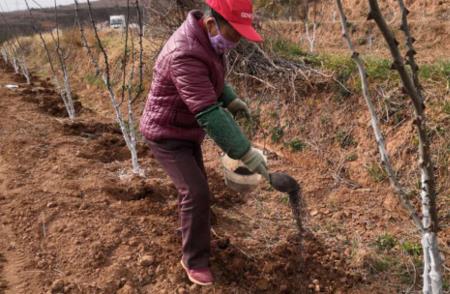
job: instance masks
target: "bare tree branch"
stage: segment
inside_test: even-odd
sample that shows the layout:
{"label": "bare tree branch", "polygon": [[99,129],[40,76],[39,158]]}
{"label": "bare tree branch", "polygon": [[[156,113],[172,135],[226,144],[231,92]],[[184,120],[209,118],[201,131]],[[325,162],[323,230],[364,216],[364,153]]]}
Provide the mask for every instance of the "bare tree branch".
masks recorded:
{"label": "bare tree branch", "polygon": [[[93,19],[92,6],[90,0],[87,0],[89,15],[92,26],[96,40],[97,44],[101,51],[104,58],[105,66],[105,70],[103,74],[103,81],[108,91],[110,98],[115,114],[116,120],[120,127],[123,137],[128,148],[131,154],[131,158],[133,169],[133,173],[144,176],[144,172],[141,168],[139,164],[137,151],[136,146],[136,138],[132,113],[131,104],[131,97],[129,97],[128,102],[128,119],[129,117],[128,125],[125,123],[123,115],[121,110],[120,105],[117,100],[116,95],[111,82],[110,70],[110,66],[108,56],[104,46],[100,39],[94,18]],[[126,30],[130,29],[126,25]],[[133,77],[134,75],[134,69],[133,70]]]}
{"label": "bare tree branch", "polygon": [[429,203],[423,203],[423,205],[429,206],[430,213],[425,216],[424,226],[426,230],[430,228],[433,232],[437,232],[438,228],[435,200],[435,184],[432,161],[430,156],[429,141],[426,131],[425,122],[425,115],[424,111],[425,107],[422,98],[419,93],[406,69],[398,47],[398,42],[389,28],[384,19],[379,8],[377,0],[369,0],[370,8],[369,18],[374,20],[382,33],[388,45],[394,61],[392,68],[398,71],[406,92],[411,99],[413,103],[415,111],[415,118],[414,123],[417,128],[419,140],[419,167],[421,171],[422,183],[421,194],[426,193],[429,198]]}
{"label": "bare tree branch", "polygon": [[[33,29],[35,33],[39,35],[41,41],[44,48],[46,52],[47,57],[54,79],[56,79],[57,81],[57,77],[55,68],[53,64],[52,58],[46,42],[40,30],[39,31],[36,25],[35,26],[34,18],[33,16],[27,0],[24,0],[25,3],[30,16],[29,19]],[[59,82],[57,82],[56,85],[59,90],[60,86],[59,88]]]}
{"label": "bare tree branch", "polygon": [[128,43],[129,29],[130,9],[130,0],[127,0],[127,12],[125,28],[125,37],[124,48],[124,52],[122,60],[122,82],[121,95],[121,99],[120,106],[124,101],[125,97],[126,77],[126,70],[128,58]]}
{"label": "bare tree branch", "polygon": [[[136,97],[133,97],[133,85],[135,70],[135,63],[136,55],[134,43],[134,39],[131,37],[131,66],[128,84],[127,86],[128,92],[127,100],[128,118],[128,127],[130,139],[130,144],[135,151],[137,144],[135,122],[134,114],[133,113],[132,104]],[[131,152],[132,162],[138,162],[137,152]],[[141,169],[140,173],[143,175],[143,171]]]}
{"label": "bare tree branch", "polygon": [[305,18],[303,22],[304,22],[306,37],[309,43],[309,49],[310,53],[314,52],[316,36],[317,28],[317,4],[318,3],[314,2],[313,12],[312,29],[312,33],[310,30],[310,22],[308,18]]}
{"label": "bare tree branch", "polygon": [[60,40],[59,27],[58,23],[57,4],[56,0],[54,0],[55,27],[56,31],[56,40],[52,31],[50,34],[55,44],[55,50],[57,54],[59,62],[60,67],[63,77],[65,100],[64,100],[68,114],[69,114],[69,118],[73,120],[75,117],[75,112],[72,95],[72,91],[69,74],[65,61],[65,54],[63,48],[61,47]]}
{"label": "bare tree branch", "polygon": [[95,38],[96,38],[97,44],[104,58],[105,66],[105,70],[103,78],[105,81],[106,85],[108,89],[112,89],[109,64],[108,56],[104,47],[99,37],[98,32],[95,21],[92,14],[92,8],[91,4],[89,0],[87,0],[88,8],[89,15],[91,23]]}
{"label": "bare tree branch", "polygon": [[400,29],[404,32],[406,39],[406,45],[408,49],[406,54],[407,62],[406,62],[411,68],[412,75],[414,84],[423,103],[424,101],[421,91],[421,86],[419,82],[418,75],[419,67],[416,62],[414,57],[417,53],[414,48],[413,44],[415,40],[411,35],[408,23],[407,16],[409,14],[409,10],[405,6],[403,0],[397,0],[402,14],[402,23]]}
{"label": "bare tree branch", "polygon": [[22,73],[26,80],[27,84],[31,84],[31,78],[25,56],[25,49],[21,42],[7,20],[6,19],[3,14],[3,7],[1,7],[1,14],[0,14],[2,21],[8,29],[9,33],[12,37],[13,41],[14,40],[10,46],[12,47],[12,64],[17,74]]}
{"label": "bare tree branch", "polygon": [[3,60],[4,60],[4,63],[8,64],[9,62],[9,58],[6,46],[4,45],[6,44],[2,44],[1,52]]}
{"label": "bare tree branch", "polygon": [[79,16],[79,5],[78,0],[74,0],[75,8],[75,15],[76,21],[79,27],[81,37],[82,45],[86,50],[89,57],[95,68],[95,74],[97,77],[100,73],[100,68],[97,60],[95,57],[87,40],[85,32],[83,25]]}
{"label": "bare tree branch", "polygon": [[342,5],[341,0],[336,0],[341,22],[342,31],[342,35],[352,53],[351,57],[357,66],[361,80],[361,84],[363,95],[369,111],[371,119],[371,123],[375,136],[381,158],[381,161],[386,171],[391,184],[395,191],[398,199],[403,206],[408,212],[409,215],[418,229],[422,232],[424,232],[424,228],[418,215],[413,206],[408,199],[408,194],[405,189],[401,185],[397,177],[396,172],[392,166],[389,155],[387,151],[384,138],[379,125],[379,121],[374,106],[370,97],[367,76],[367,72],[358,52],[355,49],[351,40],[348,28],[349,24],[345,15]]}
{"label": "bare tree branch", "polygon": [[64,104],[69,117],[73,120],[75,112],[73,106],[73,101],[70,107],[70,102],[67,98],[65,89],[62,88],[58,76],[58,74],[53,63],[53,59],[52,57],[46,41],[41,32],[37,27],[35,23],[34,18],[27,0],[24,0],[29,14],[29,20],[34,32],[39,35],[39,37],[46,53],[47,58],[53,77],[56,87],[60,93],[60,96]]}
{"label": "bare tree branch", "polygon": [[385,40],[389,47],[391,55],[394,61],[392,68],[398,72],[406,92],[410,98],[413,104],[415,112],[414,123],[416,126],[419,142],[419,166],[421,177],[421,189],[420,193],[422,208],[422,224],[425,230],[422,236],[422,243],[424,259],[423,280],[423,293],[438,294],[442,293],[443,286],[442,275],[442,261],[438,246],[437,235],[439,229],[436,202],[436,191],[434,173],[434,169],[431,157],[429,138],[426,131],[425,116],[425,107],[418,79],[418,67],[414,59],[414,49],[412,46],[412,39],[407,22],[406,17],[407,13],[404,7],[403,2],[399,2],[402,13],[402,29],[406,35],[408,51],[407,55],[408,61],[412,69],[411,76],[406,69],[398,47],[398,42],[395,38],[393,33],[388,26],[380,10],[377,0],[369,0],[370,11],[367,19],[373,19],[382,33]]}
{"label": "bare tree branch", "polygon": [[15,73],[18,74],[20,73],[20,69],[18,60],[17,59],[17,55],[16,50],[13,44],[11,44],[7,39],[2,45],[2,52],[3,58],[5,62],[10,64],[12,67]]}
{"label": "bare tree branch", "polygon": [[135,98],[136,99],[141,95],[144,90],[143,81],[143,35],[144,31],[143,22],[143,16],[141,12],[139,1],[140,0],[136,0],[135,4],[137,13],[139,29],[139,82],[137,90],[137,94]]}

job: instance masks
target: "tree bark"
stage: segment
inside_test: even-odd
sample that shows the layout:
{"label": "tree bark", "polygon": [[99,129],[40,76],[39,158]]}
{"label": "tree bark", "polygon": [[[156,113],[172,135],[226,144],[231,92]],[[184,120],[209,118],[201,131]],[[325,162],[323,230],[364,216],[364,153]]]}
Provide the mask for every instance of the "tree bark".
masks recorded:
{"label": "tree bark", "polygon": [[342,6],[341,0],[336,0],[337,7],[339,12],[342,30],[342,35],[352,53],[351,57],[357,66],[361,81],[361,85],[364,99],[367,105],[370,115],[372,128],[374,132],[382,163],[386,171],[391,185],[396,193],[398,200],[406,210],[419,231],[423,232],[424,230],[421,220],[410,201],[408,199],[408,193],[404,187],[400,183],[397,177],[396,172],[392,166],[389,155],[387,151],[384,138],[379,125],[379,120],[376,113],[375,108],[370,97],[367,76],[367,72],[365,68],[364,63],[361,59],[359,54],[355,49],[351,40],[348,29],[349,25]]}
{"label": "tree bark", "polygon": [[[90,0],[87,0],[88,8],[90,19],[96,40],[97,44],[101,51],[104,58],[105,68],[103,75],[103,81],[108,91],[113,108],[115,113],[116,119],[120,127],[123,137],[128,148],[131,154],[132,163],[133,169],[133,173],[143,176],[143,170],[140,168],[135,141],[135,136],[133,132],[135,126],[130,126],[133,121],[128,123],[128,128],[124,120],[124,117],[120,108],[121,103],[118,102],[111,81],[110,68],[108,56],[99,36],[95,21],[93,17],[91,4]],[[131,109],[131,105],[129,104],[128,112],[132,111]],[[128,32],[128,21],[126,29]],[[130,114],[129,117],[133,118]],[[129,0],[127,1],[129,5]]]}
{"label": "tree bark", "polygon": [[368,0],[370,8],[368,19],[374,19],[388,45],[392,57],[394,61],[392,68],[396,70],[399,74],[403,85],[414,106],[415,116],[414,123],[416,127],[419,141],[419,166],[421,177],[421,189],[420,193],[422,208],[422,224],[425,230],[422,236],[422,241],[424,257],[423,293],[438,294],[442,293],[442,263],[437,243],[438,221],[436,203],[436,193],[433,162],[431,158],[430,145],[429,139],[426,130],[425,115],[424,111],[425,107],[417,74],[418,67],[415,63],[412,45],[412,41],[406,19],[407,14],[402,2],[399,3],[402,11],[402,29],[405,33],[407,37],[407,46],[410,52],[408,56],[410,64],[412,67],[412,77],[407,71],[396,40],[393,33],[388,26],[379,8],[377,0]]}
{"label": "tree bark", "polygon": [[95,74],[97,77],[100,73],[100,68],[97,60],[95,57],[87,40],[83,25],[79,16],[79,5],[78,0],[74,0],[75,8],[75,13],[76,21],[79,27],[81,37],[82,45],[85,48],[90,59],[95,68]]}
{"label": "tree bark", "polygon": [[53,60],[49,49],[47,43],[44,38],[41,31],[37,28],[34,22],[34,18],[33,16],[27,0],[25,0],[25,4],[26,4],[29,15],[29,20],[34,32],[38,35],[41,41],[43,47],[46,53],[47,58],[53,77],[54,82],[56,87],[60,94],[60,96],[64,104],[69,117],[71,116],[65,91],[63,87],[61,85],[60,81],[58,77],[58,74],[53,63]]}

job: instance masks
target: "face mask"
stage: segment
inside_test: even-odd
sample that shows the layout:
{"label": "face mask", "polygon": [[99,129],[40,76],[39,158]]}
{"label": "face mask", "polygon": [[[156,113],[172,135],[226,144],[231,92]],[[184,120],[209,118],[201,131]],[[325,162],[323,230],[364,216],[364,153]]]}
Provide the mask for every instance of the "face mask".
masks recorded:
{"label": "face mask", "polygon": [[208,31],[208,35],[213,48],[218,55],[221,55],[229,51],[234,48],[239,44],[231,41],[230,41],[224,37],[221,33],[218,25],[215,21],[216,29],[218,33],[216,36],[211,36],[211,35]]}

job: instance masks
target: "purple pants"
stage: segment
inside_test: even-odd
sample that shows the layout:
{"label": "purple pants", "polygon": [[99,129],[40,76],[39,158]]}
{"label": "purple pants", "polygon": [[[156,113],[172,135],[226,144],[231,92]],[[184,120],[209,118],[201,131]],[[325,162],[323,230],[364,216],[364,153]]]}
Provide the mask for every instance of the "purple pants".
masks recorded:
{"label": "purple pants", "polygon": [[147,141],[154,156],[170,177],[178,190],[179,196],[180,217],[182,234],[182,244],[183,262],[189,269],[206,267],[208,266],[210,251],[210,193],[203,161],[202,152],[200,144],[194,142],[179,140],[163,140],[157,142],[151,141]]}

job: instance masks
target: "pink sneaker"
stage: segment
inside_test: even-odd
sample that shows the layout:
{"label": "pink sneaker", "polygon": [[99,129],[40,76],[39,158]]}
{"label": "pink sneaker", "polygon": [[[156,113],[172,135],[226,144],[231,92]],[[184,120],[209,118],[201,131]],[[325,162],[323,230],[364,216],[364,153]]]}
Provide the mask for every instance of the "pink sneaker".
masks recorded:
{"label": "pink sneaker", "polygon": [[184,260],[181,260],[181,264],[187,275],[190,281],[196,284],[204,286],[209,286],[213,284],[214,280],[212,273],[208,267],[195,269],[188,269],[185,265],[183,261]]}

